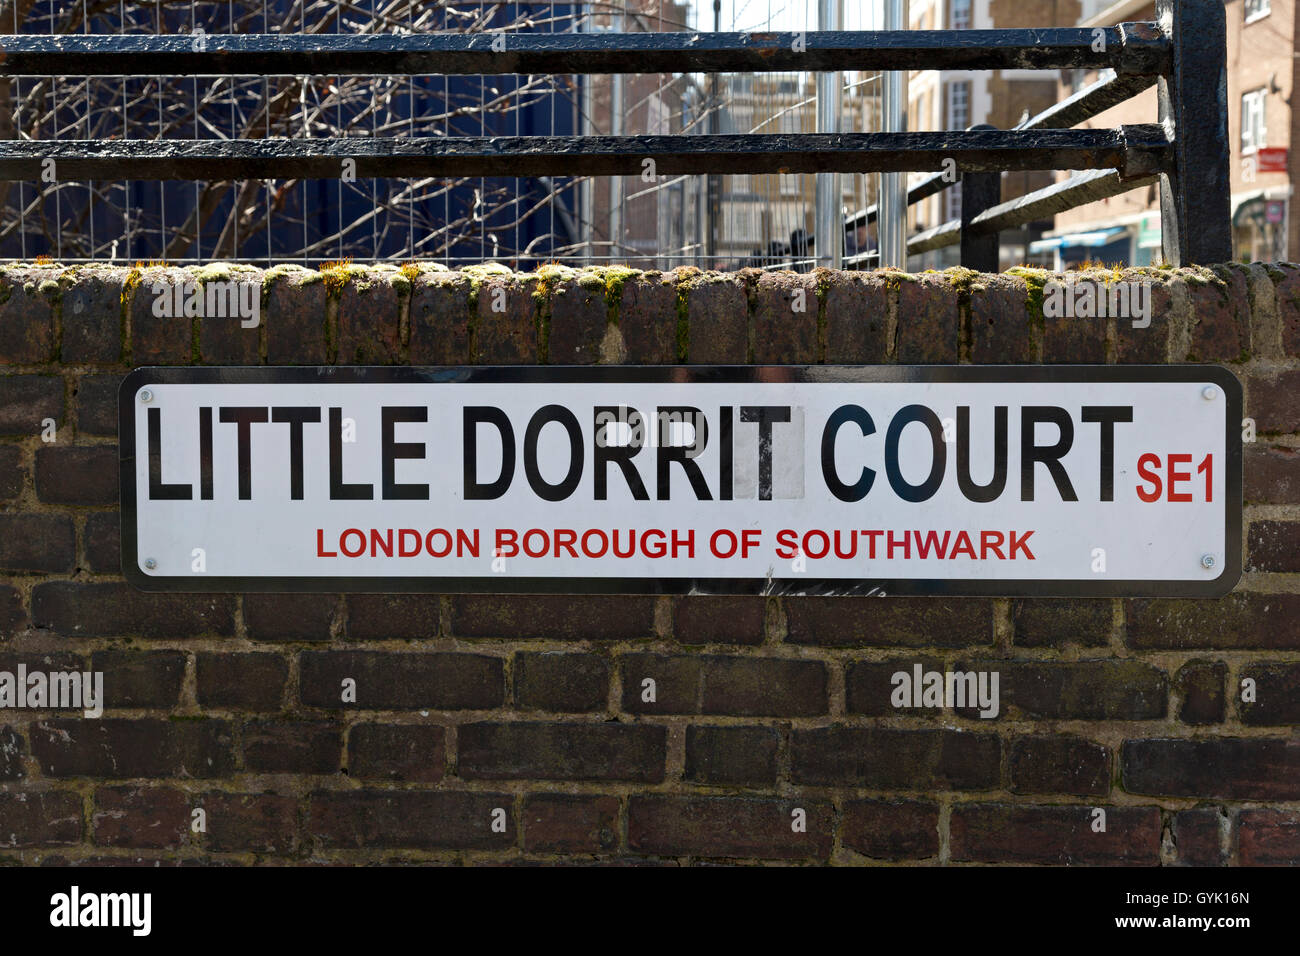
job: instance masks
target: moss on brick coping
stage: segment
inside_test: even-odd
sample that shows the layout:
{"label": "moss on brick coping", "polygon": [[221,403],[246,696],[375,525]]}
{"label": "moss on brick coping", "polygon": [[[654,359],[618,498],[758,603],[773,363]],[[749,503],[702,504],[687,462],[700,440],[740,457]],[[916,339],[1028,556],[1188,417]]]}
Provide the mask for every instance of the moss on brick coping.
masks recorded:
{"label": "moss on brick coping", "polygon": [[[202,265],[170,266],[163,262],[137,262],[134,266],[103,263],[65,265],[53,261],[0,263],[0,279],[11,279],[10,283],[0,282],[0,304],[7,300],[17,279],[29,295],[39,293],[57,302],[65,284],[83,274],[122,275],[122,302],[125,307],[135,289],[145,281],[146,273],[156,270],[185,274],[200,284],[259,276],[265,294],[277,280],[304,286],[324,281],[330,298],[339,298],[348,282],[362,295],[382,282],[390,285],[402,296],[409,296],[420,277],[433,275],[462,276],[469,280],[468,308],[474,312],[482,283],[495,279],[523,286],[532,281],[540,319],[545,323],[550,309],[544,300],[558,283],[571,281],[587,291],[603,290],[609,324],[615,325],[627,283],[667,279],[677,289],[677,351],[683,361],[688,349],[687,300],[691,291],[699,286],[734,281],[743,272],[718,272],[683,266],[669,272],[643,271],[617,265],[576,268],[551,262],[530,273],[517,272],[502,263],[488,262],[452,269],[439,262],[422,262],[357,264],[343,259],[313,269],[289,262],[264,268],[241,263],[215,262]],[[1061,273],[1019,265],[1001,273],[1026,282],[1028,309],[1037,320],[1043,318],[1043,289],[1053,275],[1087,276],[1107,284],[1141,278],[1164,282],[1179,278],[1194,287],[1215,287],[1226,299],[1232,270],[1248,269],[1237,262],[1211,266],[1114,268]],[[984,289],[983,274],[960,266],[911,274],[894,268],[838,272],[822,268],[815,270],[815,291],[821,301],[840,275],[857,280],[882,280],[893,293],[927,275],[944,279],[960,296]],[[1274,283],[1284,279],[1296,263],[1263,263],[1263,267]]]}

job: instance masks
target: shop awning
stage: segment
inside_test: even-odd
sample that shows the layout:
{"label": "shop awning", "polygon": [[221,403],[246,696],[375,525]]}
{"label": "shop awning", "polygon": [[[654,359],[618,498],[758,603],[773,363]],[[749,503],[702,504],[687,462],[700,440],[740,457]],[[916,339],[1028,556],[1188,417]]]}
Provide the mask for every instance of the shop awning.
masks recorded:
{"label": "shop awning", "polygon": [[1032,242],[1028,248],[1031,253],[1050,251],[1065,247],[1087,247],[1091,248],[1104,246],[1111,242],[1115,236],[1126,231],[1128,227],[1114,227],[1106,229],[1076,233],[1055,237],[1042,239]]}

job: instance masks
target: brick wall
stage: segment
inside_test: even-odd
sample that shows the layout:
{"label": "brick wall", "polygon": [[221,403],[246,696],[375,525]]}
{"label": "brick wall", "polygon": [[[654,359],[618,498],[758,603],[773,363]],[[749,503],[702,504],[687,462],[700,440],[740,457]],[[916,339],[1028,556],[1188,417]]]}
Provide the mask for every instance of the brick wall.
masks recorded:
{"label": "brick wall", "polygon": [[[0,710],[0,857],[9,862],[697,860],[1247,864],[1300,862],[1300,373],[1300,267],[1261,265],[1146,273],[1157,285],[1150,329],[1111,320],[1045,320],[1036,306],[1044,274],[735,274],[469,270],[337,268],[325,275],[285,266],[244,277],[263,282],[262,322],[253,330],[232,319],[156,319],[151,283],[186,279],[181,269],[67,268],[10,264],[0,277],[0,669],[102,669],[108,706],[100,720],[59,711]],[[349,595],[167,595],[136,592],[119,576],[115,388],[126,370],[144,364],[316,364],[1180,362],[1224,361],[1242,378],[1259,437],[1245,448],[1246,574],[1231,597],[1216,601]],[[888,675],[918,662],[936,670],[992,661],[1001,674],[1003,708],[995,720],[951,712],[892,710]],[[367,688],[365,710],[337,701],[344,676]],[[637,691],[644,676],[657,679],[658,703],[643,704]],[[806,289],[807,312],[789,308],[797,286]],[[1256,701],[1241,702],[1242,679],[1256,681]],[[1106,809],[1106,832],[1093,832],[1094,807]],[[804,810],[806,833],[791,829],[794,809]],[[496,288],[505,289],[505,311],[490,309]]]}

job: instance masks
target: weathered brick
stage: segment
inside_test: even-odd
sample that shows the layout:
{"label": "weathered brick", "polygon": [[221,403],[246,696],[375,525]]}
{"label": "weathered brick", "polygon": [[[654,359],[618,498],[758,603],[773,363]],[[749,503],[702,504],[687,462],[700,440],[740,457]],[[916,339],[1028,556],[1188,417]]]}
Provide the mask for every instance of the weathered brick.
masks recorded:
{"label": "weathered brick", "polygon": [[1134,649],[1186,649],[1209,648],[1238,649],[1276,649],[1300,647],[1300,594],[1265,594],[1238,591],[1223,598],[1209,600],[1137,599],[1126,602],[1127,644]]}
{"label": "weathered brick", "polygon": [[608,852],[617,845],[618,797],[559,794],[530,794],[525,800],[522,815],[525,851],[536,853],[564,853],[568,854]]}
{"label": "weathered brick", "polygon": [[242,738],[245,769],[255,772],[305,774],[331,774],[340,771],[342,755],[342,727],[337,723],[325,721],[294,721],[261,720],[244,723]]}
{"label": "weathered brick", "polygon": [[37,449],[35,459],[35,484],[38,498],[45,503],[79,505],[109,505],[118,502],[118,451],[115,445],[80,446],[53,445]]}
{"label": "weathered brick", "polygon": [[[1166,716],[1168,696],[1168,677],[1163,671],[1143,662],[1130,660],[1095,660],[1070,662],[988,661],[962,663],[960,671],[991,670],[1000,673],[1000,716],[1010,716],[1017,713],[1042,719],[1125,720],[1157,719]],[[977,708],[968,708],[971,716]]]}
{"label": "weathered brick", "polygon": [[902,598],[892,597],[868,600],[854,597],[840,598],[803,598],[785,601],[789,642],[795,644],[838,646],[934,646],[957,647],[992,644],[992,603],[983,599]]}
{"label": "weathered brick", "polygon": [[623,284],[619,308],[619,326],[627,351],[627,361],[647,365],[672,364],[678,362],[678,295],[673,275],[651,272],[632,278]]}
{"label": "weathered brick", "polygon": [[348,771],[350,776],[436,784],[443,778],[445,763],[445,730],[439,725],[357,724],[350,729],[348,744]]}
{"label": "weathered brick", "polygon": [[846,709],[848,713],[875,716],[905,715],[919,717],[936,717],[943,713],[940,709],[911,706],[911,696],[907,696],[907,706],[894,707],[893,696],[896,686],[893,675],[902,672],[912,679],[914,667],[919,664],[923,671],[943,671],[944,665],[938,658],[920,658],[896,659],[881,662],[849,661],[845,667]]}
{"label": "weathered brick", "polygon": [[1180,700],[1178,715],[1179,720],[1187,724],[1203,725],[1223,722],[1225,714],[1224,686],[1227,672],[1227,664],[1217,661],[1195,660],[1182,665],[1175,676],[1174,685]]}
{"label": "weathered brick", "polygon": [[27,627],[28,623],[27,613],[24,609],[22,597],[15,588],[5,585],[0,585],[0,638],[8,639]]}
{"label": "weathered brick", "polygon": [[455,365],[470,363],[471,312],[469,304],[471,285],[469,277],[457,272],[425,272],[413,282],[410,305],[410,360],[413,365]]}
{"label": "weathered brick", "polygon": [[[622,660],[624,679],[623,709],[635,713],[692,713],[746,716],[811,716],[828,712],[826,666],[819,661],[721,656],[704,656],[681,658],[659,655],[626,655]],[[642,700],[642,681],[647,678],[656,680],[656,701],[650,702]],[[657,693],[660,679],[665,683],[665,695]],[[698,685],[698,704],[691,690]]]}
{"label": "weathered brick", "polygon": [[772,727],[702,726],[693,725],[687,728],[685,771],[686,778],[696,783],[716,785],[754,787],[773,786],[777,775],[777,754],[780,738],[779,732]]}
{"label": "weathered brick", "polygon": [[104,673],[105,706],[111,708],[170,708],[176,705],[179,698],[185,670],[186,656],[183,652],[171,650],[146,651],[134,650],[106,650],[94,652],[91,656],[91,670]]}
{"label": "weathered brick", "polygon": [[94,843],[101,846],[126,847],[149,849],[176,849],[184,845],[191,820],[188,795],[176,788],[124,786],[97,788],[94,795],[94,807],[91,817]]}
{"label": "weathered brick", "polygon": [[196,695],[198,703],[205,708],[232,708],[250,711],[272,711],[280,709],[288,673],[288,660],[284,657],[275,653],[217,651],[196,654]]}
{"label": "weathered brick", "polygon": [[1009,766],[1012,793],[1067,794],[1083,796],[1106,796],[1110,791],[1111,757],[1109,749],[1098,743],[1071,735],[1055,734],[1019,737],[1011,743]]}
{"label": "weathered brick", "polygon": [[26,437],[43,433],[45,419],[52,419],[57,423],[62,423],[64,414],[64,383],[61,377],[50,375],[2,375],[0,379],[0,434]]}
{"label": "weathered brick", "polygon": [[196,804],[205,810],[207,830],[199,839],[206,849],[216,852],[247,852],[289,854],[297,848],[297,801],[294,797],[269,793],[250,794],[210,791],[201,795]]}
{"label": "weathered brick", "polygon": [[262,322],[266,330],[268,362],[273,365],[318,365],[327,363],[327,289],[320,272],[291,266],[279,266],[267,273],[264,282],[266,293],[265,313]]}
{"label": "weathered brick", "polygon": [[352,640],[426,640],[439,636],[441,599],[437,594],[352,594],[347,596],[347,611],[346,636]]}
{"label": "weathered brick", "polygon": [[129,306],[131,337],[131,360],[136,365],[189,365],[192,361],[194,319],[182,316],[171,317],[154,315],[154,304],[159,295],[173,295],[172,289],[175,285],[193,281],[190,271],[172,267],[144,269],[131,295]]}
{"label": "weathered brick", "polygon": [[[1131,326],[1131,320],[1126,318],[1114,319],[1108,298],[1106,302],[1106,315],[1079,316],[1077,303],[1088,294],[1068,282],[1059,283],[1055,295],[1061,302],[1068,296],[1075,296],[1074,317],[1058,314],[1048,315],[1047,295],[1052,294],[1046,286],[1043,290],[1043,318],[1042,322],[1043,360],[1047,363],[1076,364],[1104,364],[1107,359],[1107,343],[1108,331],[1112,324],[1123,324]],[[1094,295],[1105,296],[1111,285],[1105,280],[1109,277],[1089,272],[1084,280],[1096,282]],[[1071,276],[1077,283],[1085,276]],[[1093,313],[1100,312],[1100,308],[1093,307]],[[1031,328],[1036,322],[1036,316],[1031,321]]]}
{"label": "weathered brick", "polygon": [[1246,504],[1300,504],[1300,450],[1258,442],[1243,446],[1243,496]]}
{"label": "weathered brick", "polygon": [[12,499],[22,494],[25,482],[25,472],[21,460],[21,451],[17,446],[4,444],[0,444],[0,500]]}
{"label": "weathered brick", "polygon": [[862,799],[850,801],[845,805],[840,837],[845,846],[870,858],[892,860],[936,858],[939,850],[938,805],[927,801]]}
{"label": "weathered brick", "polygon": [[1112,606],[1110,600],[1092,599],[1020,599],[1012,602],[1012,613],[1014,632],[1013,643],[1018,646],[1031,647],[1059,646],[1072,643],[1087,646],[1104,646],[1108,643],[1112,626]]}
{"label": "weathered brick", "polygon": [[1238,361],[1247,351],[1249,344],[1250,310],[1247,276],[1244,270],[1227,266],[1215,267],[1218,282],[1189,282],[1193,317],[1190,348],[1186,360],[1199,362]]}
{"label": "weathered brick", "polygon": [[[199,325],[199,352],[204,365],[238,365],[247,366],[260,364],[260,326],[264,318],[259,301],[258,324],[254,326],[244,324],[246,320],[236,314],[223,317],[216,316],[201,318]],[[259,289],[254,294],[261,297],[263,291]]]}
{"label": "weathered brick", "polygon": [[960,804],[953,808],[950,824],[951,858],[955,861],[1103,865],[1155,865],[1159,862],[1161,819],[1159,807],[1106,807],[1106,829],[1101,832],[1093,831],[1093,808],[1088,806],[1014,806],[1002,804]]}
{"label": "weathered brick", "polygon": [[875,789],[936,790],[975,790],[996,788],[1000,774],[1001,745],[997,735],[947,730],[904,730],[832,726],[791,732],[791,773],[794,783],[822,786],[852,786]]}
{"label": "weathered brick", "polygon": [[815,364],[819,361],[817,281],[822,274],[828,277],[833,273],[825,272],[814,275],[763,271],[755,276],[753,284],[753,362],[759,364]]}
{"label": "weathered brick", "polygon": [[897,361],[902,364],[956,363],[958,358],[959,317],[957,292],[946,275],[922,275],[898,281],[897,332]]}
{"label": "weathered brick", "polygon": [[748,301],[746,287],[740,277],[711,273],[683,280],[689,329],[688,338],[687,361],[692,364],[736,364],[748,361]]}
{"label": "weathered brick", "polygon": [[17,848],[37,846],[72,845],[81,842],[83,833],[83,810],[81,797],[76,793],[50,790],[0,793],[0,848]]}
{"label": "weathered brick", "polygon": [[826,362],[849,364],[878,364],[884,362],[889,348],[886,332],[890,293],[886,281],[878,275],[840,272],[830,274],[826,287],[824,306],[826,334]]}
{"label": "weathered brick", "polygon": [[1300,370],[1286,370],[1269,373],[1258,373],[1250,378],[1245,414],[1255,419],[1258,432],[1265,434],[1286,434],[1300,432]]}
{"label": "weathered brick", "polygon": [[1293,357],[1300,357],[1300,270],[1291,264],[1277,263],[1270,270],[1274,278],[1277,309],[1282,328],[1282,342],[1284,354]]}
{"label": "weathered brick", "polygon": [[658,726],[611,723],[584,724],[506,723],[483,722],[463,725],[458,729],[459,775],[471,779],[621,780],[656,783],[664,779],[666,752],[666,729]]}
{"label": "weathered brick", "polygon": [[763,641],[766,601],[760,597],[708,596],[682,597],[675,602],[673,616],[673,633],[676,640],[684,644],[699,644],[720,643],[754,645]]}
{"label": "weathered brick", "polygon": [[1124,789],[1131,793],[1155,795],[1254,800],[1300,800],[1300,740],[1281,738],[1242,738],[1220,737],[1195,740],[1153,737],[1125,740],[1120,756]]}
{"label": "weathered brick", "polygon": [[310,593],[290,594],[256,593],[243,596],[243,614],[249,640],[276,643],[318,641],[329,640],[331,627],[338,601],[336,595]]}
{"label": "weathered brick", "polygon": [[401,293],[388,275],[372,272],[364,279],[351,279],[343,285],[337,304],[338,326],[338,363],[346,365],[388,365],[401,362],[400,305]]}
{"label": "weathered brick", "polygon": [[550,316],[548,345],[550,362],[560,364],[588,365],[596,363],[600,357],[600,348],[609,321],[604,286],[597,276],[586,275],[576,280],[563,280],[556,282],[550,290],[549,301]]}
{"label": "weathered brick", "polygon": [[1241,865],[1264,866],[1293,866],[1300,863],[1300,813],[1278,809],[1246,809],[1239,812],[1237,826],[1238,858]]}
{"label": "weathered brick", "polygon": [[83,544],[87,569],[96,573],[121,574],[121,523],[120,514],[116,512],[98,512],[87,514],[83,531]]}
{"label": "weathered brick", "polygon": [[[493,276],[482,281],[478,288],[476,321],[473,339],[475,361],[488,364],[532,364],[538,360],[539,350],[536,304],[533,299],[537,279],[533,275],[524,279]],[[494,309],[498,303],[503,307],[502,312]]]}
{"label": "weathered brick", "polygon": [[1289,573],[1300,572],[1300,522],[1268,520],[1250,522],[1248,534],[1246,570]]}
{"label": "weathered brick", "polygon": [[24,514],[0,513],[0,572],[67,572],[73,569],[75,562],[75,532],[70,518],[49,514]]}
{"label": "weathered brick", "polygon": [[16,365],[42,363],[52,360],[54,347],[54,306],[59,294],[56,269],[27,267],[9,270],[0,282],[0,364]]}
{"label": "weathered brick", "polygon": [[14,781],[26,778],[27,774],[25,767],[26,741],[20,733],[9,725],[0,726],[0,781]]}
{"label": "weathered brick", "polygon": [[36,584],[32,593],[32,616],[35,627],[50,629],[65,636],[88,637],[114,637],[137,636],[149,638],[189,637],[210,634],[228,636],[234,634],[234,601],[232,595],[216,594],[144,593],[127,584],[117,582],[89,583],[54,581]]}
{"label": "weathered brick", "polygon": [[1117,352],[1115,360],[1119,363],[1164,364],[1167,360],[1175,310],[1175,288],[1186,290],[1186,282],[1180,277],[1175,280],[1167,281],[1150,280],[1150,324],[1145,327],[1134,327],[1131,320],[1115,322]]}
{"label": "weathered brick", "polygon": [[74,394],[77,411],[77,429],[80,434],[99,436],[116,436],[118,432],[118,392],[124,377],[119,374],[82,375],[77,381]]}
{"label": "weathered brick", "polygon": [[[1043,327],[1029,311],[1027,284],[1023,278],[1010,275],[980,276],[971,291],[971,361],[977,364],[1027,363],[1037,361],[1043,333]],[[1068,322],[1075,325],[1075,320],[1046,319],[1047,326]],[[1079,325],[1099,320],[1077,320]]]}
{"label": "weathered brick", "polygon": [[142,777],[214,777],[228,775],[234,768],[233,736],[230,724],[222,720],[180,720],[101,718],[93,721],[76,718],[45,719],[30,726],[31,748],[45,775],[54,777],[85,776],[115,779]]}
{"label": "weathered brick", "polygon": [[[307,651],[300,655],[300,699],[305,706],[332,709],[417,709],[450,710],[483,709],[502,705],[504,699],[504,667],[500,658],[481,655],[457,653],[403,653],[348,651]],[[349,678],[355,681],[356,702],[342,702],[342,682]]]}
{"label": "weathered brick", "polygon": [[[1249,679],[1255,681],[1255,700],[1248,702],[1243,700],[1238,703],[1242,723],[1249,725],[1277,725],[1300,724],[1300,664],[1279,662],[1252,662],[1243,666],[1239,675],[1241,679]],[[1220,664],[1221,669],[1226,673],[1226,665]]]}
{"label": "weathered brick", "polygon": [[1174,814],[1171,828],[1176,854],[1176,865],[1191,866],[1222,866],[1224,861],[1220,833],[1220,813],[1213,809],[1182,810]]}
{"label": "weathered brick", "polygon": [[653,637],[654,598],[635,596],[529,595],[456,595],[451,600],[451,631],[454,636],[465,638],[485,638],[626,641]]}
{"label": "weathered brick", "polygon": [[607,704],[610,669],[607,659],[595,655],[545,652],[517,654],[514,661],[514,694],[516,704],[522,708],[550,711],[587,712],[604,710]]}
{"label": "weathered brick", "polygon": [[[513,797],[507,794],[457,792],[360,790],[356,791],[318,791],[311,795],[305,833],[323,848],[371,849],[389,847],[424,849],[504,849],[516,843],[515,819],[512,811]],[[493,832],[492,824],[498,809],[504,810],[505,832]]]}
{"label": "weathered brick", "polygon": [[[707,857],[828,860],[833,841],[833,809],[829,803],[803,799],[793,800],[657,795],[633,795],[628,802],[628,844],[634,852],[670,856],[690,855]],[[795,831],[792,827],[795,811],[803,809],[807,831]]]}

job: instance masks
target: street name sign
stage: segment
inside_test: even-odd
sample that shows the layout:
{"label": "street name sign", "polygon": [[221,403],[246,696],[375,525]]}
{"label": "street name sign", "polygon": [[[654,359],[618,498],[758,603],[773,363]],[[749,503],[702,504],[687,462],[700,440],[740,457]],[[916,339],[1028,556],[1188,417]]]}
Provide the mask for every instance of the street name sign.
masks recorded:
{"label": "street name sign", "polygon": [[1228,370],[1213,365],[1173,366],[858,366],[139,368],[125,379],[119,397],[123,571],[138,588],[153,591],[371,591],[875,595],[1220,596],[1231,590],[1241,573],[1241,385]]}

